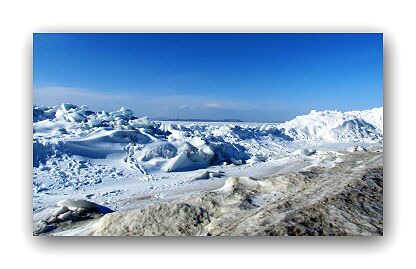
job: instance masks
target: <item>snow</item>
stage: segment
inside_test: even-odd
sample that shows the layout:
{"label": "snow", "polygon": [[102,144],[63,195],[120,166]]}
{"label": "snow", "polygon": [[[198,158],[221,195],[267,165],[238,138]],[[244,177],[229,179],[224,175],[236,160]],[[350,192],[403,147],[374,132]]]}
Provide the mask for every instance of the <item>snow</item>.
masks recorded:
{"label": "snow", "polygon": [[[183,203],[174,205],[164,204],[154,205],[150,207],[122,213],[118,212],[104,216],[97,224],[97,230],[94,231],[95,235],[103,235],[116,234],[122,236],[129,236],[133,235],[142,236],[154,236],[158,235],[175,236],[191,235],[199,233],[204,225],[209,224],[209,217],[206,211],[200,207],[190,205]],[[116,226],[112,224],[117,223]]]}
{"label": "snow", "polygon": [[212,179],[218,177],[220,177],[225,173],[221,171],[205,171],[193,178],[191,179],[194,180],[201,180]]}
{"label": "snow", "polygon": [[318,142],[341,142],[378,141],[382,140],[383,136],[383,108],[375,108],[370,110],[345,112],[344,113],[337,111],[323,111],[319,112],[312,110],[308,115],[298,116],[296,118],[281,125],[284,129],[284,133],[296,140],[302,140]]}
{"label": "snow", "polygon": [[113,212],[112,210],[108,208],[89,201],[83,200],[78,200],[66,199],[57,202],[54,206],[34,214],[33,218],[34,224],[34,234],[40,234],[46,231],[51,231],[59,228],[58,224],[67,222],[72,221],[82,221],[82,220],[95,218],[96,215],[102,215]]}
{"label": "snow", "polygon": [[[325,159],[331,150],[362,151],[373,145],[382,146],[383,140],[383,108],[349,112],[329,111],[315,111],[283,123],[245,123],[163,122],[153,121],[146,117],[136,117],[131,109],[123,107],[117,111],[109,112],[103,111],[93,112],[86,106],[78,106],[71,103],[51,107],[33,106],[33,212],[38,213],[51,207],[55,209],[57,201],[68,199],[75,200],[87,200],[105,205],[114,210],[124,210],[158,202],[162,202],[183,194],[219,188],[223,186],[227,178],[235,176],[264,176],[282,172],[288,172],[313,165],[322,165],[331,166],[334,162]],[[64,219],[70,217],[63,212],[52,216]],[[64,206],[70,209],[70,205],[62,205],[59,210],[66,210]],[[336,156],[337,160],[341,160],[343,156]]]}
{"label": "snow", "polygon": [[292,152],[291,155],[308,156],[310,156],[316,153],[316,150],[312,149],[302,148],[304,149],[299,149]]}

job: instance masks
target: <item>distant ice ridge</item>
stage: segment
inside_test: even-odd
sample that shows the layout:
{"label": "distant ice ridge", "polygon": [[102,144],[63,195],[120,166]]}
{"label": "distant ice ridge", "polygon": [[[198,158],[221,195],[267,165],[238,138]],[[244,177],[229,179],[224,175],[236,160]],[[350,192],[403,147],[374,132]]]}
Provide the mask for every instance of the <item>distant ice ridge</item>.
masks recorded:
{"label": "distant ice ridge", "polygon": [[102,111],[96,112],[92,111],[86,106],[67,104],[51,107],[33,106],[33,167],[40,167],[53,158],[62,158],[69,164],[65,178],[78,177],[75,167],[88,165],[77,160],[72,167],[68,160],[74,157],[84,160],[102,160],[123,165],[139,171],[144,174],[160,171],[168,172],[193,170],[221,163],[238,165],[253,160],[266,160],[295,142],[306,142],[310,144],[316,144],[340,142],[383,142],[383,108],[352,112],[326,111],[319,112],[313,111],[308,114],[280,124],[265,124],[261,126],[255,126],[242,123],[219,126],[200,123],[188,126],[152,121],[145,117],[136,117],[130,109],[124,107],[117,111],[109,112]]}

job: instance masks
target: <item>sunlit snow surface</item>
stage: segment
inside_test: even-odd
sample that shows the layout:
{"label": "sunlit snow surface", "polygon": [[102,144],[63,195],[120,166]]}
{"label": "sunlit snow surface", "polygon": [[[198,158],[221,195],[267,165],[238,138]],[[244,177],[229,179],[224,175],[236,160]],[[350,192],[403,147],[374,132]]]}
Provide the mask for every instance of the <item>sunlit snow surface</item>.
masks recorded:
{"label": "sunlit snow surface", "polygon": [[383,144],[383,108],[349,112],[327,111],[318,112],[314,111],[307,115],[299,116],[289,122],[272,124],[252,123],[154,122],[146,118],[135,117],[130,109],[125,108],[112,112],[93,112],[85,106],[77,106],[70,103],[52,107],[33,106],[33,211],[38,211],[65,199],[84,199],[105,205],[114,210],[121,210],[138,207],[161,200],[168,200],[179,195],[219,188],[223,186],[226,179],[231,176],[262,176],[302,169],[314,165],[329,166],[333,165],[333,161],[326,161],[322,156],[336,150],[364,150],[367,146]]}

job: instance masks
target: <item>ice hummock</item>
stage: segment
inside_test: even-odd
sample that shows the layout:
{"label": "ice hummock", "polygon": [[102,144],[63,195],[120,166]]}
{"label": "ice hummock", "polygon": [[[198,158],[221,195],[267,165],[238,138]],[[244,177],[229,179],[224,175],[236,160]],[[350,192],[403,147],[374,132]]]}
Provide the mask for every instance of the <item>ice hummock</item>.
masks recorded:
{"label": "ice hummock", "polygon": [[[382,108],[363,111],[342,112],[336,111],[326,111],[318,112],[313,110],[310,114],[297,117],[282,124],[272,124],[257,126],[227,124],[222,126],[213,126],[205,124],[188,126],[183,126],[179,124],[166,124],[152,121],[145,117],[136,117],[130,109],[123,107],[119,111],[107,112],[103,111],[93,112],[85,105],[79,107],[73,104],[65,103],[55,107],[33,106],[33,126],[34,132],[33,145],[34,151],[33,166],[37,167],[51,157],[59,157],[63,155],[76,156],[92,159],[104,159],[111,155],[127,155],[131,161],[145,163],[156,159],[160,160],[158,167],[166,171],[179,171],[185,169],[195,169],[212,165],[220,162],[237,163],[243,163],[254,156],[266,158],[261,150],[256,151],[250,147],[261,141],[269,145],[271,140],[276,145],[294,141],[305,141],[317,143],[371,141],[382,141],[383,137],[382,122]],[[150,170],[152,170],[151,164],[147,164]],[[128,147],[130,152],[125,152]]]}

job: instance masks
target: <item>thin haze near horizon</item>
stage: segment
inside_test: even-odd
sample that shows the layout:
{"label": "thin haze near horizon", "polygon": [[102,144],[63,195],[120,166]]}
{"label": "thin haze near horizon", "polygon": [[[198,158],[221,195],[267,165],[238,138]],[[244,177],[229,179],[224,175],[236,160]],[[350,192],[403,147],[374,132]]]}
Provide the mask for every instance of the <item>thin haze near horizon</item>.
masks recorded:
{"label": "thin haze near horizon", "polygon": [[337,109],[343,111],[368,109],[383,106],[383,34],[45,34],[33,35],[33,103],[40,105],[54,105],[66,102],[89,106],[93,110],[116,110],[123,106],[131,108],[137,116],[161,117],[165,118],[238,119],[248,121],[284,121],[313,110]]}

